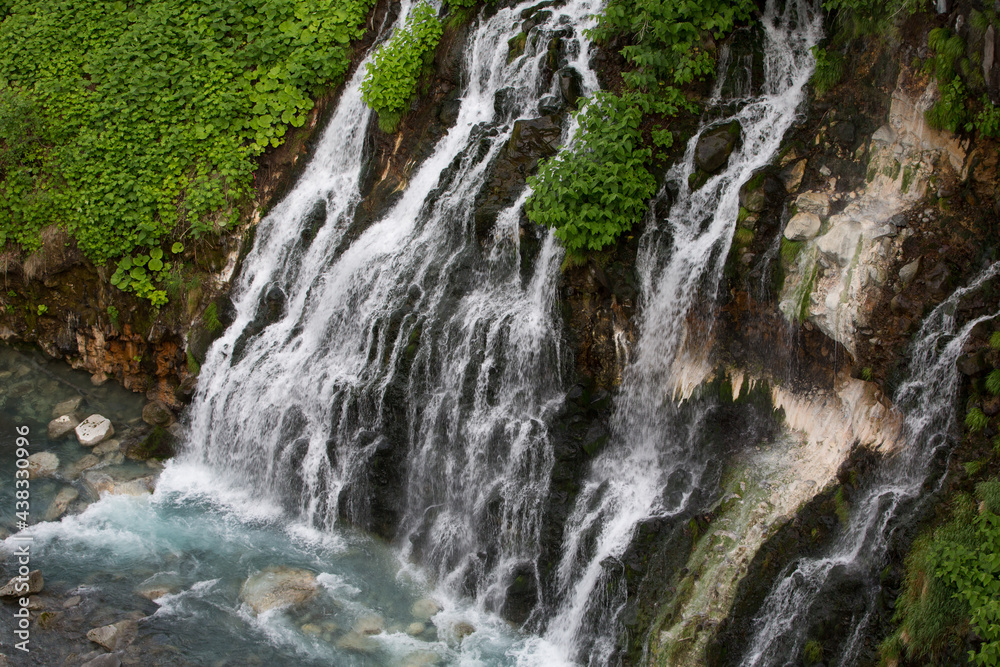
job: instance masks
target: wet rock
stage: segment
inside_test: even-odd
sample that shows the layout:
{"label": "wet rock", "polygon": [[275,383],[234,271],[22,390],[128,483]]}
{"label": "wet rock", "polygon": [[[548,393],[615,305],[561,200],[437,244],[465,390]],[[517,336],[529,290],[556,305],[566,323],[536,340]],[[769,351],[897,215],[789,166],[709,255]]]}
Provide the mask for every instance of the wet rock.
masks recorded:
{"label": "wet rock", "polygon": [[695,149],[695,163],[698,168],[707,173],[713,173],[723,167],[728,161],[730,155],[735,147],[740,135],[740,125],[734,122],[708,131],[702,134]]}
{"label": "wet rock", "polygon": [[265,569],[250,576],[244,583],[240,592],[240,599],[254,610],[258,614],[273,608],[299,604],[314,597],[318,590],[315,574],[311,571],[280,566]]}
{"label": "wet rock", "polygon": [[120,449],[120,440],[111,439],[103,442],[94,447],[93,453],[98,456],[103,456],[112,453],[118,452]]}
{"label": "wet rock", "polygon": [[784,233],[785,238],[791,241],[805,241],[813,239],[819,233],[821,226],[821,221],[820,217],[813,213],[807,212],[800,212],[791,218],[787,224]]}
{"label": "wet rock", "polygon": [[822,218],[829,216],[830,206],[829,197],[824,193],[811,191],[800,194],[795,201],[795,205],[800,212],[812,213]]}
{"label": "wet rock", "polygon": [[92,629],[86,634],[89,640],[98,644],[110,651],[114,651],[125,648],[134,641],[138,633],[138,623],[134,620],[123,620],[114,624]]}
{"label": "wet rock", "polygon": [[890,309],[893,314],[899,316],[912,316],[919,313],[920,309],[920,304],[908,298],[901,294],[897,294],[890,302]]}
{"label": "wet rock", "polygon": [[[0,590],[0,597],[20,597],[29,594],[35,594],[41,592],[44,586],[44,580],[40,570],[34,570],[28,573],[27,578],[16,577],[12,578]],[[23,588],[27,583],[27,589]]]}
{"label": "wet rock", "polygon": [[60,417],[66,415],[73,415],[80,407],[82,403],[82,397],[79,396],[60,402],[53,407],[51,415],[54,418]]}
{"label": "wet rock", "polygon": [[566,103],[569,108],[576,108],[576,104],[582,94],[582,79],[578,71],[571,67],[561,69],[557,73],[561,94]]}
{"label": "wet rock", "polygon": [[758,213],[764,210],[766,206],[766,196],[762,182],[756,187],[752,189],[749,186],[757,179],[752,179],[752,181],[745,184],[741,189],[739,194],[741,206],[752,212]]}
{"label": "wet rock", "polygon": [[558,144],[563,131],[549,116],[534,119],[520,120],[515,122],[507,148],[507,156],[514,161],[529,160],[536,162],[539,158],[554,155],[558,150]]}
{"label": "wet rock", "polygon": [[539,114],[544,116],[551,115],[561,112],[565,107],[564,101],[560,97],[552,96],[545,96],[539,101],[538,108]]}
{"label": "wet rock", "polygon": [[472,634],[476,631],[475,627],[468,622],[460,621],[453,626],[453,631],[456,638],[460,643],[466,637]]}
{"label": "wet rock", "polygon": [[151,401],[144,406],[142,412],[142,418],[144,422],[153,426],[158,426],[169,427],[175,420],[175,416],[168,406],[159,401]]}
{"label": "wet rock", "polygon": [[80,604],[82,600],[81,596],[76,595],[69,598],[63,602],[63,608],[68,609],[76,606]]}
{"label": "wet rock", "polygon": [[164,459],[173,456],[176,437],[171,429],[167,429],[160,426],[156,426],[149,430],[140,430],[130,431],[123,441],[122,448],[128,458],[133,460],[146,461],[153,459]]}
{"label": "wet rock", "polygon": [[352,628],[352,632],[362,635],[376,635],[385,632],[385,621],[381,616],[373,615],[359,619]]}
{"label": "wet rock", "polygon": [[538,584],[534,567],[528,563],[523,563],[515,569],[511,582],[508,587],[505,601],[502,611],[503,617],[514,623],[521,625],[527,620],[538,601]]}
{"label": "wet rock", "polygon": [[151,475],[125,481],[113,479],[110,475],[97,471],[84,473],[82,478],[85,489],[95,497],[99,497],[103,494],[140,496],[152,493],[155,487],[155,478]]}
{"label": "wet rock", "polygon": [[439,119],[443,125],[450,127],[454,125],[457,121],[461,106],[461,99],[451,99],[443,102],[438,115]]}
{"label": "wet rock", "polygon": [[66,478],[72,480],[78,478],[84,471],[94,467],[100,463],[100,458],[93,454],[88,454],[66,468],[64,473]]}
{"label": "wet rock", "polygon": [[411,636],[415,637],[423,634],[426,629],[426,624],[419,622],[413,622],[408,625],[406,629],[406,633]]}
{"label": "wet rock", "polygon": [[967,376],[974,376],[983,372],[989,368],[989,365],[984,358],[983,353],[969,353],[961,356],[957,359],[956,364],[957,369],[963,374]]}
{"label": "wet rock", "polygon": [[526,44],[527,36],[526,32],[520,32],[508,40],[508,48],[507,63],[511,62],[522,55]]}
{"label": "wet rock", "polygon": [[78,440],[81,445],[89,447],[96,445],[114,435],[114,429],[110,420],[98,414],[95,414],[88,417],[75,428],[75,432]]}
{"label": "wet rock", "polygon": [[349,632],[339,639],[336,644],[338,649],[360,653],[370,653],[375,651],[378,647],[378,643],[366,635],[362,635],[355,632]]}
{"label": "wet rock", "polygon": [[71,487],[63,487],[58,493],[48,508],[44,516],[44,521],[53,521],[63,515],[67,510],[69,505],[79,497],[79,492],[75,489]]}
{"label": "wet rock", "polygon": [[856,139],[856,128],[854,124],[849,121],[841,121],[834,124],[831,128],[831,135],[836,142],[846,147],[852,146]]}
{"label": "wet rock", "polygon": [[441,663],[442,657],[432,651],[416,651],[405,656],[404,660],[401,667],[432,667]]}
{"label": "wet rock", "polygon": [[121,661],[118,656],[109,653],[97,657],[82,664],[82,667],[121,667]]}
{"label": "wet rock", "polygon": [[322,635],[322,629],[320,626],[313,623],[307,623],[302,625],[300,629],[302,633],[308,636],[315,637]]}
{"label": "wet rock", "polygon": [[908,263],[899,270],[899,280],[902,286],[906,286],[910,284],[916,276],[919,271],[920,265],[920,258]]}
{"label": "wet rock", "polygon": [[793,163],[784,169],[780,174],[781,181],[783,182],[786,192],[791,193],[795,192],[800,186],[804,176],[807,160],[803,158]]}
{"label": "wet rock", "polygon": [[50,440],[58,440],[68,435],[73,432],[80,422],[71,415],[64,415],[50,421],[47,427],[47,435]]}
{"label": "wet rock", "polygon": [[411,615],[416,619],[423,621],[428,621],[441,610],[441,606],[434,600],[429,598],[425,598],[415,602],[411,607]]}
{"label": "wet rock", "polygon": [[28,470],[30,479],[41,477],[51,476],[59,469],[59,460],[57,455],[51,452],[40,452],[28,456]]}

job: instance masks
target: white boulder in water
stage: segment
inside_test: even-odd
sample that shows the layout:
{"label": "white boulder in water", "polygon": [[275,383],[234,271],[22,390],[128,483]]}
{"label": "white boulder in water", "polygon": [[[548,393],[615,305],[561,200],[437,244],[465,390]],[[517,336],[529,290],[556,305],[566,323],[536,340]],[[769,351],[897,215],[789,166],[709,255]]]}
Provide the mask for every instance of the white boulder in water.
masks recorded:
{"label": "white boulder in water", "polygon": [[76,435],[80,444],[84,446],[94,446],[111,437],[114,433],[114,429],[112,424],[109,419],[98,414],[95,414],[90,416],[78,425],[75,429]]}
{"label": "white boulder in water", "polygon": [[289,606],[302,603],[316,595],[318,588],[315,574],[307,570],[284,567],[270,567],[251,575],[244,583],[240,592],[240,598],[258,614],[277,607]]}
{"label": "white boulder in water", "polygon": [[420,621],[427,621],[441,610],[441,606],[434,600],[429,598],[425,598],[415,602],[411,608],[411,613],[414,618]]}

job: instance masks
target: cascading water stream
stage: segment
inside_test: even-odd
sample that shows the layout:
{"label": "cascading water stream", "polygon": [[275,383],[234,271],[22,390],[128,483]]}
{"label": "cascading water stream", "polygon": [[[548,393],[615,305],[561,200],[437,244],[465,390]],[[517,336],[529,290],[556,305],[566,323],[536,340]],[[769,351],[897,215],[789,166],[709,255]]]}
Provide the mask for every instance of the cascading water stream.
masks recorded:
{"label": "cascading water stream", "polygon": [[[640,523],[654,516],[669,516],[683,510],[705,467],[694,448],[704,418],[702,414],[684,417],[669,396],[678,369],[677,362],[689,333],[686,323],[695,302],[713,303],[737,219],[739,187],[774,158],[784,134],[795,118],[814,64],[809,50],[821,37],[821,13],[807,0],[790,0],[782,6],[770,0],[763,17],[765,81],[761,94],[744,105],[733,116],[707,125],[690,141],[683,161],[672,169],[667,180],[679,192],[666,220],[653,222],[643,236],[639,260],[643,299],[641,335],[614,411],[612,442],[597,458],[567,524],[558,576],[562,603],[545,636],[574,658],[595,665],[607,664],[616,650],[618,636],[617,615],[625,600],[605,592],[617,568],[608,566],[622,556]],[[688,177],[695,172],[694,153],[700,135],[719,124],[737,121],[742,129],[742,145],[730,155],[728,166],[695,191],[689,190]]]}
{"label": "cascading water stream", "polygon": [[[899,517],[918,514],[922,506],[933,494],[926,489],[936,455],[950,444],[955,423],[955,404],[960,378],[955,364],[971,331],[977,324],[997,318],[996,314],[976,318],[957,329],[955,314],[961,300],[1000,273],[1000,263],[992,264],[967,287],[957,290],[931,312],[915,336],[910,356],[910,377],[899,389],[895,404],[905,417],[905,446],[890,459],[851,511],[849,523],[831,549],[821,557],[800,559],[788,566],[769,593],[754,623],[754,635],[740,664],[749,666],[785,664],[800,652],[808,637],[810,618],[822,596],[830,594],[830,585],[837,579],[857,579],[871,591],[878,591],[878,575]],[[874,594],[849,622],[853,630],[832,664],[847,665],[856,663],[859,647],[874,610]],[[935,489],[944,481],[942,476],[932,483]]]}
{"label": "cascading water stream", "polygon": [[[585,92],[597,88],[582,30],[599,1],[572,0],[531,31],[524,55],[507,63],[507,43],[520,29],[519,14],[530,2],[481,18],[467,44],[461,105],[456,122],[412,176],[393,208],[348,243],[346,235],[358,202],[368,116],[359,92],[363,66],[348,84],[312,163],[290,196],[262,222],[235,294],[236,321],[208,353],[193,406],[188,456],[211,465],[235,485],[277,498],[320,529],[331,529],[340,517],[401,538],[404,555],[424,565],[448,592],[472,595],[485,609],[500,610],[514,569],[537,568],[540,522],[554,459],[545,423],[562,401],[565,363],[554,300],[561,250],[547,233],[527,276],[522,276],[519,218],[524,196],[500,214],[486,250],[476,236],[473,206],[493,160],[507,147],[517,118],[534,117],[538,98],[559,88],[543,74],[549,36],[559,31],[568,36],[567,61],[581,73]],[[278,312],[266,322],[260,319],[269,306]],[[326,221],[311,233],[318,212]]]}

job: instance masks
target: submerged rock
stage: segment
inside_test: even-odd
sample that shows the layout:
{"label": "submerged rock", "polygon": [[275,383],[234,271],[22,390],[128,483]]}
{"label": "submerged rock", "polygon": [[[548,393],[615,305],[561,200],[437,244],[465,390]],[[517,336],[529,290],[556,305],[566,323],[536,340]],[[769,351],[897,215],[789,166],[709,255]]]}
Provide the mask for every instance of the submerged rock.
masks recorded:
{"label": "submerged rock", "polygon": [[151,475],[129,480],[117,480],[105,473],[93,471],[83,474],[83,482],[86,489],[95,497],[99,497],[103,494],[140,496],[152,493],[155,487],[155,478]]}
{"label": "submerged rock", "polygon": [[351,631],[363,635],[376,635],[384,632],[385,626],[384,620],[381,616],[374,615],[365,617],[358,620]]}
{"label": "submerged rock", "polygon": [[87,632],[87,638],[110,651],[115,651],[129,646],[135,639],[138,633],[138,623],[134,620],[124,620],[113,624],[93,629]]}
{"label": "submerged rock", "polygon": [[98,456],[103,456],[110,453],[114,453],[120,451],[120,441],[113,439],[107,440],[98,445],[93,449],[93,453]]}
{"label": "submerged rock", "polygon": [[338,649],[362,653],[370,653],[375,651],[378,647],[378,643],[367,636],[352,631],[346,634],[337,641],[336,645]]}
{"label": "submerged rock", "polygon": [[50,440],[57,440],[62,438],[74,431],[80,422],[70,415],[63,415],[49,422],[47,429],[47,435]]}
{"label": "submerged rock", "polygon": [[75,479],[81,475],[84,471],[97,465],[101,462],[100,458],[93,454],[87,454],[76,462],[68,466],[65,471],[65,477],[70,480]]}
{"label": "submerged rock", "polygon": [[415,637],[423,634],[426,629],[426,624],[419,622],[413,622],[408,625],[406,629],[406,633],[411,636]]}
{"label": "submerged rock", "polygon": [[51,415],[54,419],[63,416],[72,416],[80,407],[82,403],[82,397],[79,396],[60,402],[53,407]]}
{"label": "submerged rock", "polygon": [[315,574],[311,571],[280,566],[265,569],[250,576],[244,583],[240,592],[240,599],[259,614],[273,608],[299,604],[315,596],[318,589]]}
{"label": "submerged rock", "polygon": [[109,438],[114,434],[114,429],[112,424],[109,419],[98,414],[95,414],[90,416],[77,426],[76,425],[75,431],[80,444],[88,447],[96,445]]}
{"label": "submerged rock", "polygon": [[51,452],[39,452],[28,456],[28,466],[29,478],[33,479],[39,477],[52,476],[59,467],[59,460],[57,455]]}
{"label": "submerged rock", "polygon": [[[44,586],[44,581],[40,570],[32,570],[26,578],[16,577],[9,580],[7,584],[0,589],[0,597],[19,597],[28,594],[35,594],[41,592]],[[25,582],[27,585],[27,590],[23,589]]]}
{"label": "submerged rock", "polygon": [[434,600],[429,598],[424,598],[414,603],[411,607],[411,615],[416,619],[422,621],[428,621],[441,610],[441,606]]}
{"label": "submerged rock", "polygon": [[67,510],[69,505],[79,497],[79,492],[72,487],[65,487],[59,491],[44,515],[44,521],[52,521],[63,515]]}
{"label": "submerged rock", "polygon": [[122,663],[118,656],[111,654],[104,654],[83,663],[82,667],[120,667]]}
{"label": "submerged rock", "polygon": [[170,408],[160,401],[152,401],[144,406],[142,412],[142,418],[144,422],[153,426],[161,426],[166,427],[172,424],[175,420],[174,415]]}

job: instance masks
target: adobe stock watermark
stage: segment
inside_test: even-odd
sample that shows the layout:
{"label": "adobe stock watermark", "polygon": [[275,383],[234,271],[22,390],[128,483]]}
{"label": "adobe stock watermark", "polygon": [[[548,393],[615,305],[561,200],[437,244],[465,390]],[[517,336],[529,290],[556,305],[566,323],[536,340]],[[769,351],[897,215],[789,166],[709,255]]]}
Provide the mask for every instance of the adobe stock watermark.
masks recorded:
{"label": "adobe stock watermark", "polygon": [[30,615],[29,608],[31,544],[33,538],[22,533],[28,525],[30,513],[29,451],[29,426],[20,426],[15,428],[18,435],[15,442],[16,467],[15,476],[15,507],[16,527],[19,532],[8,538],[15,543],[13,554],[17,568],[17,575],[14,579],[14,594],[24,594],[18,598],[14,618],[13,633],[18,641],[14,641],[15,648],[25,652],[29,652],[30,632]]}

